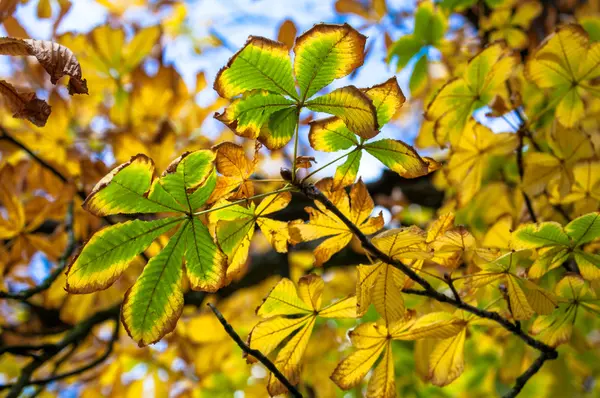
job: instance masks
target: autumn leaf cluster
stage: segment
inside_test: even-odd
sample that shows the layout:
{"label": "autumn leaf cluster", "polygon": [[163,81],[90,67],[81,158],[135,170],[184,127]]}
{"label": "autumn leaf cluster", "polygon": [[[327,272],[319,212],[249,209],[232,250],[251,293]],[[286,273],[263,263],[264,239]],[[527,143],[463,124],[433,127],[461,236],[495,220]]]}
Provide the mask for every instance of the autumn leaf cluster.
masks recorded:
{"label": "autumn leaf cluster", "polygon": [[[144,395],[145,384],[152,383],[155,396],[277,395],[340,396],[345,393],[370,397],[465,395],[551,396],[597,392],[600,259],[600,128],[596,122],[600,101],[600,11],[591,4],[559,5],[551,12],[534,0],[519,3],[509,0],[419,2],[410,13],[395,10],[383,1],[336,0],[337,17],[361,23],[322,23],[318,17],[303,34],[290,18],[281,23],[275,39],[251,35],[212,79],[198,71],[193,89],[162,55],[172,39],[192,38],[199,58],[230,45],[216,34],[195,38],[186,20],[187,5],[161,2],[146,8],[160,19],[160,24],[126,30],[125,16],[132,2],[99,1],[119,23],[101,25],[84,34],[57,34],[53,41],[16,37],[15,2],[0,1],[0,13],[10,37],[0,38],[0,53],[22,68],[0,84],[5,113],[0,122],[0,251],[3,348],[0,371],[10,392],[36,385],[68,386],[88,371],[99,377],[84,381],[81,394]],[[368,76],[369,87],[356,87],[353,78],[378,60],[376,50],[383,47],[390,76]],[[40,0],[36,14],[59,25],[71,5]],[[40,282],[31,275],[40,260],[51,269]],[[366,180],[365,168],[384,169],[379,181]],[[203,133],[212,116],[220,124],[217,136]],[[143,375],[129,382],[117,375],[132,373],[143,364]],[[197,94],[214,94],[210,102],[199,105]],[[68,75],[67,88],[58,80]]]}

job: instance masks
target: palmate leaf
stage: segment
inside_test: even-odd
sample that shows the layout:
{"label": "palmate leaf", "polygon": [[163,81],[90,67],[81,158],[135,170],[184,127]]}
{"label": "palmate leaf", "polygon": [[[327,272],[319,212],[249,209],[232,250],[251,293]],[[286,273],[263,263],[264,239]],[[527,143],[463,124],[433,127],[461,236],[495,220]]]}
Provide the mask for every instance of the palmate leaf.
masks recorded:
{"label": "palmate leaf", "polygon": [[440,46],[444,34],[447,28],[447,18],[441,10],[436,7],[431,1],[424,1],[419,3],[415,13],[415,26],[413,34],[405,35],[391,45],[388,52],[388,61],[397,57],[397,70],[403,69],[414,56],[425,46],[432,46],[436,47]]}
{"label": "palmate leaf", "polygon": [[[375,135],[366,136],[355,130],[343,118],[333,117],[314,121],[310,123],[309,142],[314,149],[327,152],[334,152],[354,147],[352,151],[347,154],[348,158],[336,171],[334,181],[336,189],[352,184],[356,178],[363,150],[374,156],[389,168],[406,178],[415,178],[426,174],[436,168],[435,162],[421,158],[413,148],[400,140],[386,139],[375,141],[367,141]],[[375,109],[379,126],[383,126],[392,119],[404,102],[405,98],[395,77],[383,83],[361,91],[371,100]],[[360,142],[354,133],[361,137]]]}
{"label": "palmate leaf", "polygon": [[459,314],[455,315],[443,312],[432,312],[418,319],[409,317],[390,323],[387,327],[383,324],[372,322],[361,324],[349,333],[350,339],[356,350],[338,364],[330,378],[342,389],[348,390],[358,385],[377,361],[381,359],[369,381],[366,397],[373,398],[384,396],[395,397],[396,392],[391,345],[391,340],[420,340],[428,338],[443,339],[437,343],[429,359],[429,378],[433,384],[441,386],[448,384],[457,378],[462,373],[464,362],[464,344],[470,319]]}
{"label": "palmate leaf", "polygon": [[[323,280],[318,275],[310,274],[301,277],[296,288],[290,279],[284,278],[276,284],[257,310],[257,315],[267,318],[256,325],[248,337],[248,342],[251,348],[260,350],[264,355],[268,355],[284,343],[274,362],[277,367],[293,385],[300,381],[301,359],[305,351],[314,327],[317,317],[328,318],[356,318],[356,302],[355,297],[350,296],[323,307],[321,303],[324,286]],[[268,383],[268,391],[271,396],[285,393],[287,389],[271,373]]]}
{"label": "palmate leaf", "polygon": [[501,256],[488,264],[480,266],[483,270],[468,276],[468,282],[472,288],[479,288],[489,286],[497,287],[501,282],[506,286],[509,305],[509,307],[514,319],[519,320],[526,320],[531,318],[534,314],[547,315],[553,312],[558,303],[557,298],[550,292],[532,282],[518,276],[517,271],[517,267],[526,265],[526,259],[530,254],[529,250],[520,251],[510,252]]}
{"label": "palmate leaf", "polygon": [[537,278],[541,277],[547,272],[559,266],[572,257],[579,266],[582,276],[588,280],[595,280],[600,278],[600,256],[583,250],[581,246],[594,240],[600,238],[600,212],[594,212],[582,216],[572,221],[564,227],[555,222],[546,222],[522,225],[513,232],[511,239],[511,247],[515,249],[527,248],[536,249],[539,254],[530,271],[530,276]]}
{"label": "palmate leaf", "polygon": [[429,120],[436,121],[435,135],[438,144],[443,145],[448,141],[452,145],[456,144],[461,132],[473,111],[490,103],[495,96],[499,96],[505,99],[509,98],[505,84],[506,80],[517,63],[517,58],[509,54],[505,47],[500,43],[493,43],[470,60],[462,76],[450,80],[439,90],[426,109],[425,117]]}
{"label": "palmate leaf", "polygon": [[257,37],[251,37],[243,48],[231,58],[227,66],[218,73],[214,87],[220,95],[233,100],[232,104],[221,113],[215,114],[216,118],[224,123],[240,136],[258,140],[272,150],[281,148],[289,142],[296,130],[301,109],[305,108],[338,116],[359,135],[370,138],[377,133],[379,125],[372,101],[360,90],[352,86],[344,87],[319,97],[311,99],[316,93],[336,79],[347,75],[362,64],[364,56],[365,37],[346,24],[342,25],[318,24],[297,38],[295,47],[294,72],[301,91],[301,100],[297,94],[291,69],[291,60],[288,49],[284,44]]}
{"label": "palmate leaf", "polygon": [[[352,240],[353,234],[341,220],[319,202],[315,201],[317,208],[307,207],[305,209],[310,217],[309,223],[292,223],[289,228],[291,238],[294,243],[304,242],[326,237],[328,238],[316,247],[314,252],[316,265],[320,266],[330,259],[332,255],[343,249]],[[365,234],[372,234],[383,228],[383,218],[381,214],[376,217],[370,217],[374,207],[374,203],[369,194],[364,183],[360,180],[351,187],[350,196],[343,190],[334,190],[332,179],[323,179],[317,185],[327,197]]]}
{"label": "palmate leaf", "polygon": [[194,211],[202,207],[211,195],[216,185],[216,177],[214,164],[215,154],[209,150],[198,150],[193,152],[187,152],[172,162],[160,178],[154,178],[154,166],[152,160],[143,155],[134,156],[130,161],[116,168],[99,182],[84,203],[84,207],[93,214],[104,215],[146,213],[170,213],[174,215],[148,221],[132,220],[110,226],[99,231],[88,241],[79,254],[69,265],[66,275],[66,290],[71,293],[88,293],[108,288],[124,272],[131,261],[142,252],[158,237],[171,230],[177,229],[164,249],[149,261],[142,274],[126,294],[123,306],[122,320],[131,337],[141,346],[156,342],[173,329],[181,313],[183,302],[183,263],[185,257],[185,272],[193,290],[215,291],[225,283],[226,267],[226,258],[214,242],[206,226],[194,215]]}
{"label": "palmate leaf", "polygon": [[[399,320],[405,316],[404,300],[401,291],[405,286],[406,277],[402,272],[391,265],[379,261],[371,265],[358,265],[357,270],[357,279],[356,290],[358,315],[364,315],[372,302],[387,325]],[[379,249],[392,258],[400,260],[413,259],[426,259],[431,257],[425,244],[425,232],[414,226],[409,228],[393,229],[376,235],[372,240],[373,244]]]}
{"label": "palmate leaf", "polygon": [[483,176],[491,156],[509,155],[517,146],[518,142],[516,134],[506,133],[495,133],[471,118],[467,123],[456,145],[452,146],[447,168],[447,178],[457,189],[458,202],[462,206],[468,203],[481,188]]}
{"label": "palmate leaf", "polygon": [[559,122],[566,127],[574,127],[584,116],[586,112],[582,96],[586,93],[596,96],[600,95],[595,81],[600,75],[600,45],[596,43],[590,43],[588,34],[580,25],[570,24],[559,27],[554,34],[548,36],[536,50],[526,66],[525,74],[541,88],[552,90],[551,97],[552,103],[556,105],[555,114]]}
{"label": "palmate leaf", "polygon": [[525,174],[523,180],[523,186],[526,192],[531,195],[537,195],[547,189],[555,193],[556,197],[563,197],[568,194],[574,181],[571,171],[574,165],[581,160],[590,158],[594,156],[594,149],[591,138],[583,131],[578,129],[555,128],[551,130],[548,139],[548,143],[553,153],[528,151],[524,159]]}
{"label": "palmate leaf", "polygon": [[599,302],[594,291],[587,282],[580,277],[575,275],[567,275],[556,285],[555,290],[556,295],[561,299],[557,310],[549,315],[541,316],[536,319],[531,327],[531,333],[537,336],[543,342],[553,347],[566,343],[571,339],[574,324],[579,312],[580,308],[596,316],[600,309]]}
{"label": "palmate leaf", "polygon": [[225,201],[215,203],[215,208],[224,207],[223,209],[213,211],[209,215],[210,224],[215,226],[214,234],[221,248],[228,258],[227,280],[231,279],[242,270],[248,257],[251,241],[254,234],[255,226],[258,225],[261,230],[276,251],[283,253],[287,251],[288,245],[291,241],[286,222],[271,219],[267,216],[286,207],[291,200],[291,195],[288,191],[266,196],[257,207],[252,203],[247,207],[238,204],[230,205]]}

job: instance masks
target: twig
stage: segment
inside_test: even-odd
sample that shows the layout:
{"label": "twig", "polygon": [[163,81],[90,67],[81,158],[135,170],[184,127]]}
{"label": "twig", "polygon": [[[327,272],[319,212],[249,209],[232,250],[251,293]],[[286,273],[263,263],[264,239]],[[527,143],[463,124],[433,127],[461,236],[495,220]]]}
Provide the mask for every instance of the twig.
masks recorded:
{"label": "twig", "polygon": [[540,356],[536,359],[528,369],[516,379],[515,385],[513,387],[508,393],[503,396],[503,398],[513,398],[517,396],[521,391],[524,387],[527,382],[540,370],[546,360],[556,359],[556,357],[547,352],[542,352]]}
{"label": "twig", "polygon": [[293,397],[302,398],[302,394],[291,383],[277,368],[269,359],[258,350],[250,348],[240,337],[219,311],[213,304],[209,303],[206,305],[208,305],[221,323],[227,333],[245,353],[252,356],[262,363],[267,368],[288,390]]}
{"label": "twig", "polygon": [[[73,344],[77,344],[88,335],[92,328],[96,325],[107,320],[112,319],[118,324],[119,306],[115,306],[106,310],[98,312],[80,323],[68,332],[64,338],[57,343],[52,348],[48,348],[40,356],[35,358],[22,369],[20,374],[15,383],[0,385],[0,391],[6,389],[11,388],[5,398],[17,398],[26,386],[34,384],[39,384],[40,380],[31,382],[31,379],[35,371],[67,347]],[[95,361],[94,362],[78,370],[81,372],[91,368],[101,362]]]}
{"label": "twig", "polygon": [[73,225],[74,225],[74,217],[73,202],[71,202],[68,207],[65,221],[68,237],[67,246],[59,259],[57,268],[39,285],[32,288],[15,293],[11,293],[0,291],[0,298],[3,298],[19,300],[26,300],[36,294],[48,289],[51,285],[63,271],[70,257],[73,253],[76,247],[76,242]]}
{"label": "twig", "polygon": [[444,274],[444,279],[450,288],[457,302],[461,302],[462,301],[459,294],[454,285],[452,277],[447,273]]}
{"label": "twig", "polygon": [[[69,180],[58,170],[53,166],[43,159],[41,158],[26,146],[19,141],[12,137],[4,127],[0,125],[0,133],[1,131],[0,139],[7,141],[16,146],[20,149],[24,151],[34,159],[44,168],[51,172],[55,176],[64,183],[69,183]],[[85,200],[86,196],[85,192],[81,191],[77,191],[78,196],[83,200]]]}
{"label": "twig", "polygon": [[[517,132],[518,138],[518,145],[516,153],[518,170],[521,182],[523,182],[524,175],[523,152],[524,141],[523,138],[524,134],[523,125],[522,125]],[[529,197],[525,191],[523,187],[521,187],[522,194],[527,208],[530,215],[531,220],[535,223],[537,222],[537,218],[534,211],[532,203]]]}
{"label": "twig", "polygon": [[350,220],[321,192],[312,184],[304,182],[296,185],[309,199],[321,202],[326,208],[339,218],[360,241],[364,249],[371,253],[380,260],[397,268],[423,288],[423,291],[414,289],[406,289],[403,291],[432,298],[440,302],[451,304],[455,307],[464,310],[481,318],[492,320],[516,336],[520,338],[528,345],[540,351],[548,354],[548,359],[555,359],[558,355],[557,351],[553,348],[523,332],[520,328],[496,312],[483,310],[466,303],[442,294],[432,287],[430,283],[414,271],[400,261],[389,256],[373,245],[369,238],[361,232],[359,228]]}

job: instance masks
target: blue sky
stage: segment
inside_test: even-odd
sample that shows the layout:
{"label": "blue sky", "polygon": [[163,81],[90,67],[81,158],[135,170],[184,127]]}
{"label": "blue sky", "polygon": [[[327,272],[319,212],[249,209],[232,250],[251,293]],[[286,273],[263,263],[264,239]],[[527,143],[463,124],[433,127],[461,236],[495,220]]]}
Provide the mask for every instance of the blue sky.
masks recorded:
{"label": "blue sky", "polygon": [[[235,49],[241,48],[249,35],[263,36],[276,39],[278,27],[283,20],[290,19],[295,23],[300,33],[321,22],[338,23],[347,22],[356,27],[363,25],[365,21],[356,16],[341,16],[334,11],[334,1],[310,0],[280,0],[276,1],[258,0],[197,0],[188,2],[188,22],[195,38],[203,38],[214,32],[225,39],[228,46],[208,50],[199,56],[194,50],[192,41],[184,36],[166,43],[165,60],[175,65],[190,86],[194,86],[196,73],[203,70],[211,84],[217,72],[227,61]],[[373,27],[362,32],[375,41],[372,53],[360,71],[351,79],[346,77],[333,83],[333,88],[351,84],[364,88],[383,82],[395,74],[395,69],[384,62],[385,51],[381,34]],[[59,34],[75,31],[84,32],[107,21],[108,13],[104,7],[92,0],[75,0],[71,9],[58,29]],[[17,8],[16,16],[34,39],[50,39],[53,22],[36,19],[36,0]],[[379,137],[396,138],[411,142],[418,131],[418,119],[406,121],[402,126],[388,125],[382,131]],[[143,7],[129,9],[124,18],[128,21],[143,25],[155,24],[164,15],[154,16]],[[382,170],[378,161],[365,154],[361,166],[360,173],[366,181],[377,178]],[[411,10],[415,2],[398,0],[387,1],[390,10]],[[401,87],[408,94],[408,69],[397,75]],[[219,126],[212,120],[202,127],[205,134],[213,135]],[[317,159],[320,165],[341,155],[337,154],[318,154]],[[211,100],[216,94],[209,89],[198,98],[199,103]],[[397,38],[406,32],[393,27],[392,38]],[[323,175],[331,175],[335,169],[329,168]],[[386,19],[383,23],[392,27],[391,19]],[[306,144],[307,130],[301,136]],[[58,8],[54,2],[55,13]]]}

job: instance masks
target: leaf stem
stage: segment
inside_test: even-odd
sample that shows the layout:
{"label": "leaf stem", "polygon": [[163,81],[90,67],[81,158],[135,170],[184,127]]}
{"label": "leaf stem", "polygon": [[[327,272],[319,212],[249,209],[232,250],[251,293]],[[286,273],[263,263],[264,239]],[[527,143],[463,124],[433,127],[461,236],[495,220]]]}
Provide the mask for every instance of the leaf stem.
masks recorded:
{"label": "leaf stem", "polygon": [[197,216],[213,212],[219,210],[223,209],[255,199],[256,199],[273,195],[280,193],[287,192],[295,190],[296,189],[292,186],[287,185],[282,188],[278,190],[268,192],[256,195],[246,198],[234,201],[222,206],[215,207],[197,212],[191,214]]}
{"label": "leaf stem", "polygon": [[348,156],[357,150],[357,148],[356,148],[351,151],[331,161],[319,168],[313,171],[303,178],[303,180],[306,180],[315,174],[329,166]]}
{"label": "leaf stem", "polygon": [[292,397],[302,398],[302,395],[296,388],[278,369],[269,359],[258,350],[250,348],[241,338],[223,316],[219,310],[211,303],[207,303],[220,322],[227,333],[242,350],[245,353],[255,358],[263,364],[288,390]]}
{"label": "leaf stem", "polygon": [[296,180],[296,166],[298,153],[299,137],[300,114],[301,106],[299,105],[296,112],[296,125],[294,137],[294,148],[293,152],[292,173],[292,181],[295,182]]}

